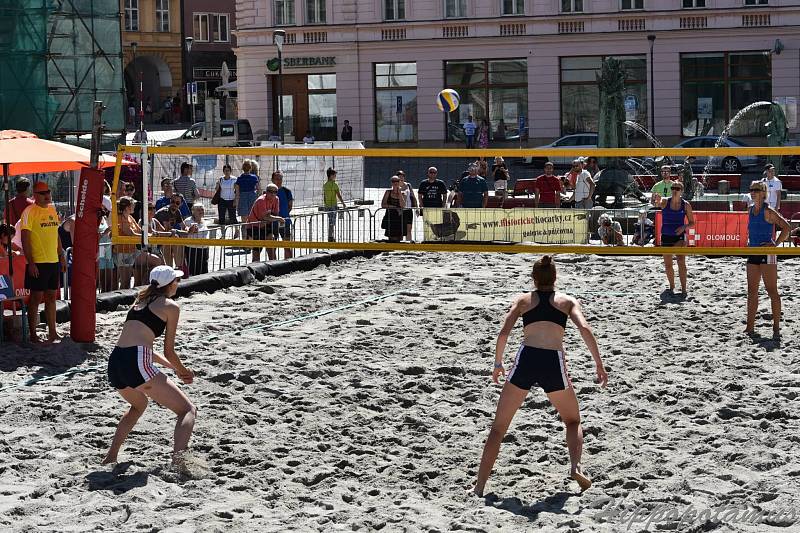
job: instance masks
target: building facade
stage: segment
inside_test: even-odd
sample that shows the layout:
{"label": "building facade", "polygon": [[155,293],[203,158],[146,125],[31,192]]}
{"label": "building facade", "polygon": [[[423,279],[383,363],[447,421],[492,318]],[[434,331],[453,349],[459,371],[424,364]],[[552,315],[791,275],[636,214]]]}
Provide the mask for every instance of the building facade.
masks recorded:
{"label": "building facade", "polygon": [[146,121],[163,121],[164,101],[168,98],[181,97],[184,77],[182,67],[182,33],[180,11],[181,0],[120,0],[120,12],[122,19],[122,38],[124,65],[124,76],[127,100],[129,105],[138,106],[139,97],[138,80],[142,80],[142,101],[151,105],[152,113],[145,117]]}
{"label": "building facade", "polygon": [[[471,113],[477,123],[486,122],[493,144],[519,143],[520,124],[527,129],[526,144],[533,145],[571,133],[597,131],[599,97],[596,76],[605,57],[620,59],[627,72],[625,99],[627,117],[650,129],[665,145],[689,136],[720,133],[738,112],[754,102],[774,100],[784,105],[791,133],[797,133],[797,101],[800,89],[800,0],[236,0],[239,114],[262,132],[278,131],[278,85],[274,57],[273,30],[286,30],[283,58],[284,129],[289,138],[300,139],[308,128],[319,139],[334,139],[346,118],[353,127],[353,138],[377,144],[394,143],[429,146],[458,141],[464,132],[460,126]],[[765,109],[756,109],[737,120],[732,134],[756,138],[764,134]],[[444,87],[457,90],[461,98],[460,108],[448,116],[436,107],[436,96]]]}
{"label": "building facade", "polygon": [[[235,29],[235,0],[184,0],[184,24],[187,36],[191,36],[193,40],[191,51],[185,56],[187,80],[196,82],[198,86],[198,105],[202,106],[204,99],[208,97],[219,97],[229,104],[235,102],[229,98],[233,91],[216,91],[223,84],[236,80],[236,57],[233,51],[235,40],[233,33]],[[221,105],[223,119],[235,113],[235,105]]]}

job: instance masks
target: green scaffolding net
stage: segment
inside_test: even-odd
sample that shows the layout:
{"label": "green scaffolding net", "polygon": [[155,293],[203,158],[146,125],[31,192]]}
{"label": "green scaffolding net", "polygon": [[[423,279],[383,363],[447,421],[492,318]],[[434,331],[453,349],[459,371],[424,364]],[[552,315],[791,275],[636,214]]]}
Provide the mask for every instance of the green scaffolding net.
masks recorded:
{"label": "green scaffolding net", "polygon": [[104,118],[107,132],[122,132],[124,127],[124,98],[119,9],[119,0],[0,0],[0,129],[15,129],[33,132],[44,138],[63,137],[91,132],[93,100],[101,100],[106,107]]}

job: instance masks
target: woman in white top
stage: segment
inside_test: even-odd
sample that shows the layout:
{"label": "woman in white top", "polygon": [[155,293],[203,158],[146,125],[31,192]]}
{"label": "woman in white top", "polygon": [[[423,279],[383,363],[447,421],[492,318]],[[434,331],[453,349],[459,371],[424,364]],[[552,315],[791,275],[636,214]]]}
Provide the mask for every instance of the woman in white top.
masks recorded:
{"label": "woman in white top", "polygon": [[232,224],[237,224],[236,213],[237,199],[236,178],[231,175],[232,168],[228,163],[223,166],[223,176],[218,180],[217,189],[219,193],[218,214],[219,224],[223,226],[227,223]]}
{"label": "woman in white top", "polygon": [[[209,251],[208,246],[187,244],[186,249],[186,257],[190,276],[200,274],[208,273],[208,267]],[[203,206],[199,204],[194,204],[191,211],[192,215],[186,218],[184,222],[187,229],[189,239],[203,239],[208,238],[209,233],[208,228],[203,219],[204,214],[204,210]]]}
{"label": "woman in white top", "polygon": [[417,200],[412,187],[406,182],[405,172],[402,170],[398,170],[396,174],[400,180],[400,190],[404,197],[406,207],[403,211],[402,219],[404,228],[405,228],[404,235],[407,241],[412,242],[412,228],[414,217],[414,209],[418,207]]}

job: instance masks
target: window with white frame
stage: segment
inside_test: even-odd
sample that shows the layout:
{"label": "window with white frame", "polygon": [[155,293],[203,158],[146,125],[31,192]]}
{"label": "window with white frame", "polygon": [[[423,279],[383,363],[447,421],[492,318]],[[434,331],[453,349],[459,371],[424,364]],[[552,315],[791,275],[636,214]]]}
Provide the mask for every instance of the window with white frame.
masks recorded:
{"label": "window with white frame", "polygon": [[274,0],[273,6],[274,12],[274,21],[276,26],[287,25],[295,25],[295,4],[294,0]]}
{"label": "window with white frame", "polygon": [[640,10],[644,9],[644,0],[621,0],[621,10]]}
{"label": "window with white frame", "polygon": [[578,13],[583,12],[583,0],[561,0],[561,11],[565,13],[569,13],[576,12]]}
{"label": "window with white frame", "polygon": [[125,0],[124,21],[125,31],[139,31],[139,15],[138,0]]}
{"label": "window with white frame", "polygon": [[703,8],[707,6],[705,0],[682,0],[682,4],[683,8],[688,8],[686,9],[695,8]]}
{"label": "window with white frame", "polygon": [[193,17],[193,35],[196,42],[229,42],[229,17],[227,14],[205,13],[195,13]]}
{"label": "window with white frame", "polygon": [[306,0],[306,22],[309,24],[322,24],[326,23],[326,0]]}
{"label": "window with white frame", "polygon": [[401,20],[405,19],[405,0],[384,0],[384,16],[385,20]]}
{"label": "window with white frame", "polygon": [[170,32],[170,27],[169,0],[156,0],[156,31],[161,32]]}
{"label": "window with white frame", "polygon": [[524,14],[524,0],[501,0],[502,6],[502,15],[519,15]]}
{"label": "window with white frame", "polygon": [[193,16],[193,37],[196,42],[209,42],[209,15],[205,13],[195,13]]}
{"label": "window with white frame", "polygon": [[764,5],[768,5],[768,0],[744,0],[744,4],[747,6]]}
{"label": "window with white frame", "polygon": [[445,18],[461,18],[466,17],[466,0],[445,0]]}
{"label": "window with white frame", "polygon": [[210,38],[215,42],[229,42],[229,33],[228,14],[209,14],[211,25],[211,31]]}

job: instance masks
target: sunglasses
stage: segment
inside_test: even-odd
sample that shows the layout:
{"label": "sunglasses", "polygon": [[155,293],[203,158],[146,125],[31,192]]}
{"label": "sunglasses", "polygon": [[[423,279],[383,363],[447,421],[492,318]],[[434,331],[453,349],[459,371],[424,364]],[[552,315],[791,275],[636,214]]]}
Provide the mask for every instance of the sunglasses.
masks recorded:
{"label": "sunglasses", "polygon": [[439,172],[435,171],[428,171],[429,174],[436,174]]}
{"label": "sunglasses", "polygon": [[758,188],[751,188],[750,190],[751,194],[753,192],[765,192],[762,189]]}
{"label": "sunglasses", "polygon": [[671,190],[675,191],[679,191],[682,190],[682,187],[678,187],[675,186],[671,187]]}

